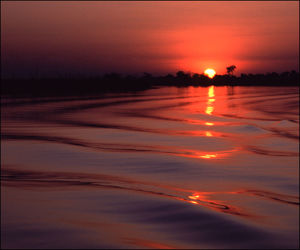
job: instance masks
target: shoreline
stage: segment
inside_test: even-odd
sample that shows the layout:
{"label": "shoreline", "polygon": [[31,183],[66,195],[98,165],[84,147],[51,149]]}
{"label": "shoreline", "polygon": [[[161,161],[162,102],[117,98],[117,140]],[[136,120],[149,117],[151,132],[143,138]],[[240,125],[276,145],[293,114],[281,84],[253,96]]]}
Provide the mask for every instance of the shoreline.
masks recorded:
{"label": "shoreline", "polygon": [[31,78],[2,78],[1,85],[1,97],[6,96],[18,97],[27,96],[37,97],[42,96],[64,96],[77,95],[82,96],[115,93],[137,92],[159,87],[195,87],[222,86],[265,86],[276,87],[299,86],[299,73],[295,71],[288,72],[284,72],[280,74],[274,72],[266,74],[242,74],[238,77],[233,75],[215,75],[212,79],[202,74],[193,74],[181,72],[174,75],[169,74],[165,76],[156,76],[146,73],[142,76],[124,76],[115,73],[109,74],[99,77],[88,77],[82,76],[77,78],[73,77]]}

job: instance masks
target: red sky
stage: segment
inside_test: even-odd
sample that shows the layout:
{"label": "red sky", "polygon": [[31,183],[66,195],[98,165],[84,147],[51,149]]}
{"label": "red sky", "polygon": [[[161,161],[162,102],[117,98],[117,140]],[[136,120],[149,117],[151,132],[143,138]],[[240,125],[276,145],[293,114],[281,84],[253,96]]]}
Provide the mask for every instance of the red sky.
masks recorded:
{"label": "red sky", "polygon": [[88,2],[82,1],[76,2],[40,1],[26,2],[1,2],[1,49],[2,73],[8,75],[66,73],[92,73],[112,72],[131,73],[148,72],[157,74],[174,73],[179,70],[201,73],[208,67],[214,68],[219,74],[224,74],[227,66],[234,64],[238,67],[235,73],[263,73],[275,71],[280,72],[294,69],[298,71],[299,62],[299,2],[276,1],[272,2],[265,1],[243,2],[230,1],[226,2],[221,1],[165,2]]}

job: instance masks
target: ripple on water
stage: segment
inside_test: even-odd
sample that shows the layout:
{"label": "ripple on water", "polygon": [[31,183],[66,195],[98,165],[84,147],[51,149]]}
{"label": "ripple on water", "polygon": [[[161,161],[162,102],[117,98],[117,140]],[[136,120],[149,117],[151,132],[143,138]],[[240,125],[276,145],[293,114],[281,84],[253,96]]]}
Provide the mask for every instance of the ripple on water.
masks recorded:
{"label": "ripple on water", "polygon": [[299,246],[298,228],[299,194],[295,188],[300,185],[297,179],[298,169],[299,143],[298,88],[260,88],[234,87],[212,87],[206,88],[164,88],[151,90],[138,94],[127,94],[88,98],[69,98],[34,100],[16,100],[6,101],[2,109],[2,169],[1,182],[4,200],[2,210],[4,225],[3,246],[15,248],[47,247],[120,248],[142,247],[152,248],[295,248]]}

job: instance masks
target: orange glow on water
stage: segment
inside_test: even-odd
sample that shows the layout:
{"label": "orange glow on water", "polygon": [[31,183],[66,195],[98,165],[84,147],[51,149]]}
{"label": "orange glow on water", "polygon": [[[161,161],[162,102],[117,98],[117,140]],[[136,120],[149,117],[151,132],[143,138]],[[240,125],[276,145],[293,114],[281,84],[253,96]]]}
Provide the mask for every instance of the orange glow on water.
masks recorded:
{"label": "orange glow on water", "polygon": [[211,159],[222,159],[226,158],[234,152],[238,151],[239,149],[237,148],[235,148],[233,149],[221,151],[206,151],[192,150],[188,150],[182,149],[181,152],[175,153],[173,153],[173,154],[178,156],[191,158],[204,159],[206,160]]}
{"label": "orange glow on water", "polygon": [[214,91],[214,86],[210,86],[208,90],[208,97],[214,97],[215,96]]}
{"label": "orange glow on water", "polygon": [[[218,211],[220,212],[232,214],[242,216],[250,216],[252,215],[246,213],[246,212],[241,210],[241,208],[232,205],[226,204],[223,201],[212,198],[212,196],[217,194],[220,192],[195,192],[188,196],[189,201],[187,202],[194,204],[205,206]],[[231,192],[224,192],[225,194],[228,193],[228,194]]]}
{"label": "orange glow on water", "polygon": [[217,156],[217,154],[208,154],[199,156],[201,158],[209,159],[212,158],[216,158]]}
{"label": "orange glow on water", "polygon": [[214,110],[213,103],[214,103],[216,99],[212,97],[215,97],[214,90],[214,86],[210,86],[208,90],[208,97],[209,97],[207,102],[207,106],[205,112],[206,114],[211,115],[212,115],[212,113]]}
{"label": "orange glow on water", "polygon": [[213,126],[215,124],[211,122],[205,122],[205,125],[209,126]]}
{"label": "orange glow on water", "polygon": [[214,108],[210,106],[208,106],[205,111],[206,114],[211,115],[214,110]]}
{"label": "orange glow on water", "polygon": [[229,136],[225,133],[218,132],[214,131],[190,131],[183,134],[194,136],[200,136],[213,137],[220,138],[224,137],[228,137]]}
{"label": "orange glow on water", "polygon": [[206,192],[197,193],[199,192],[195,193],[192,195],[188,196],[188,198],[194,200],[199,200],[207,198],[205,197],[207,196],[203,194]]}
{"label": "orange glow on water", "polygon": [[196,199],[200,196],[199,195],[196,195],[192,196],[188,196],[188,198],[196,200],[194,199]]}
{"label": "orange glow on water", "polygon": [[212,137],[213,136],[211,132],[207,131],[206,131],[205,135],[208,137]]}

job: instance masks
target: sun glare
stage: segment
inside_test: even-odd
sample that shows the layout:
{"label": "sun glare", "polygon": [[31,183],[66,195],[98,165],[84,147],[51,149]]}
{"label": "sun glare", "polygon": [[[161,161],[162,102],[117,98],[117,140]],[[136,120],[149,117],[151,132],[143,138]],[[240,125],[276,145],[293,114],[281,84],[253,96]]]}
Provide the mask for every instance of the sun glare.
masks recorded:
{"label": "sun glare", "polygon": [[206,75],[210,78],[213,78],[215,76],[216,72],[214,69],[209,68],[205,70],[204,73]]}

